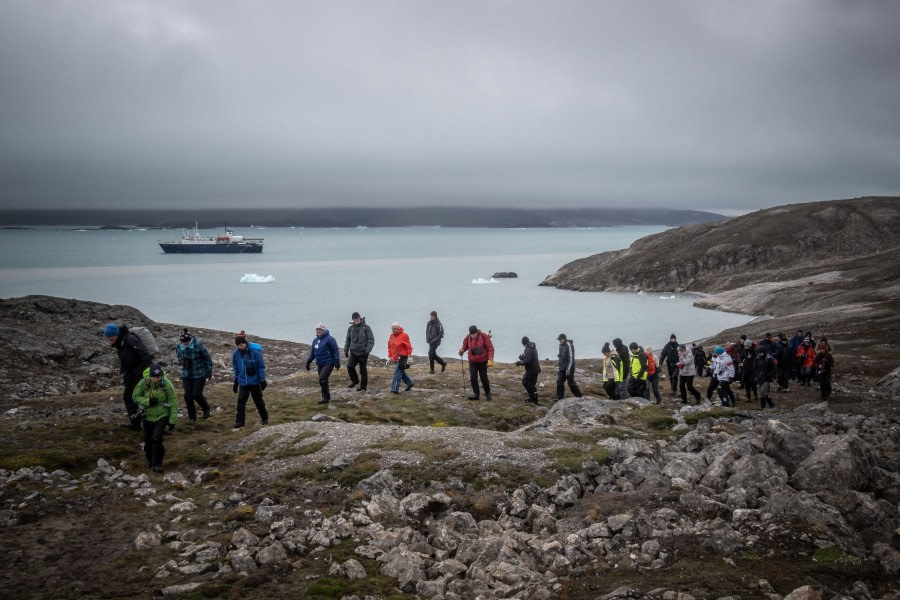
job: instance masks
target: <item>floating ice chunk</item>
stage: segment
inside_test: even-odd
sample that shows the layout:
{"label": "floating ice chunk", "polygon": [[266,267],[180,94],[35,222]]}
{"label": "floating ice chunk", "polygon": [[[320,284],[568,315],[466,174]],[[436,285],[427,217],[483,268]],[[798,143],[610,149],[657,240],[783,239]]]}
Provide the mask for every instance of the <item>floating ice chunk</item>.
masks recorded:
{"label": "floating ice chunk", "polygon": [[492,277],[488,279],[480,278],[476,278],[472,280],[472,284],[485,284],[498,283],[498,281]]}
{"label": "floating ice chunk", "polygon": [[270,283],[275,281],[275,277],[271,275],[266,276],[262,276],[254,273],[255,274],[246,274],[240,279],[241,283]]}
{"label": "floating ice chunk", "polygon": [[667,296],[661,296],[658,298],[663,299],[675,299],[676,297],[674,294],[673,295]]}

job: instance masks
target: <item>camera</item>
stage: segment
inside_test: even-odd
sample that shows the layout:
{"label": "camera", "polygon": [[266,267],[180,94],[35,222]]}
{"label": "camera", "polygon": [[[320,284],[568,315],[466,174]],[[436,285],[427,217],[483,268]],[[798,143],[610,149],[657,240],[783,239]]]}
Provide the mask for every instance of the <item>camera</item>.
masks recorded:
{"label": "camera", "polygon": [[256,370],[256,365],[254,363],[250,363],[246,365],[246,373],[248,376],[252,376],[256,375],[257,369]]}
{"label": "camera", "polygon": [[139,408],[136,412],[129,417],[132,422],[136,422],[140,421],[144,418],[145,414],[144,408]]}

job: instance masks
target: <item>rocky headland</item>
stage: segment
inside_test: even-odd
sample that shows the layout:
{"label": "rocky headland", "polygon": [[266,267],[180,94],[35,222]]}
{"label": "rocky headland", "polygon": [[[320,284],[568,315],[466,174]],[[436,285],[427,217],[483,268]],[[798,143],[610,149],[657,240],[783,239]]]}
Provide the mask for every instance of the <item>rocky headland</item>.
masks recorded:
{"label": "rocky headland", "polygon": [[[897,282],[862,267],[874,254],[834,258],[829,272],[795,253],[813,278],[834,271],[855,277],[857,317],[830,338],[839,354],[832,399],[822,403],[814,387],[775,395],[776,409],[761,410],[741,397],[737,409],[682,404],[673,396],[656,406],[641,399],[610,401],[603,394],[595,364],[580,361],[577,376],[586,396],[550,403],[556,365],[544,362],[537,407],[525,402],[518,367],[498,363],[491,372],[494,402],[467,402],[464,369],[454,354],[446,372],[431,375],[421,357],[412,363],[413,391],[388,394],[391,371],[380,359],[371,361],[368,393],[347,389],[345,372],[332,376],[333,402],[321,407],[315,375],[302,369],[306,345],[261,339],[269,365],[269,425],[254,424],[251,408],[246,429],[231,431],[234,411],[229,365],[234,332],[196,330],[215,358],[214,377],[207,391],[214,415],[191,426],[181,421],[166,441],[165,475],[146,471],[138,435],[117,426],[124,420],[115,359],[100,330],[108,320],[148,326],[171,354],[182,325],[155,323],[134,308],[37,296],[0,300],[0,384],[5,393],[0,398],[0,530],[4,532],[3,593],[16,598],[210,597],[249,598],[435,599],[439,600],[649,598],[871,599],[900,597],[900,379],[894,353],[876,329],[897,319],[884,290]],[[852,285],[816,282],[803,288],[813,309],[805,313],[765,311],[796,327],[798,319],[819,334],[830,310],[844,314]],[[790,289],[792,280],[773,267],[756,269],[756,276]],[[884,212],[876,221],[897,219],[889,202],[864,200]],[[720,292],[727,288],[695,289],[696,283],[667,289]],[[762,331],[777,320],[749,325]],[[743,277],[722,267],[722,277]],[[639,281],[640,289],[664,289]]]}

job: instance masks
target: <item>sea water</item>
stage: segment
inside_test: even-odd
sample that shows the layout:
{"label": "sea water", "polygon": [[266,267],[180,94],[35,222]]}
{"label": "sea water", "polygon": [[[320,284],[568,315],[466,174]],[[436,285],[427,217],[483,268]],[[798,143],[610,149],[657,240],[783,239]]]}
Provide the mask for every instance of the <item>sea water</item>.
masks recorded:
{"label": "sea water", "polygon": [[[608,250],[625,248],[638,238],[666,229],[661,227],[632,226],[612,228],[546,229],[442,228],[438,227],[313,229],[307,228],[252,228],[237,233],[266,239],[263,253],[242,255],[164,254],[157,243],[179,240],[181,230],[82,230],[47,228],[0,230],[0,297],[42,294],[136,307],[155,321],[230,331],[246,330],[249,335],[309,343],[314,337],[316,324],[323,321],[342,347],[352,311],[361,312],[377,338],[374,353],[384,357],[391,324],[398,321],[410,335],[415,354],[427,354],[424,334],[430,311],[437,310],[446,334],[439,353],[454,357],[470,325],[491,331],[498,361],[515,361],[522,350],[520,339],[526,335],[537,344],[540,358],[556,357],[560,332],[574,340],[577,358],[600,357],[603,343],[617,337],[660,349],[673,332],[685,343],[749,321],[752,317],[694,308],[692,295],[671,293],[573,292],[538,286],[545,277],[572,260]],[[516,279],[490,279],[498,271],[515,271]],[[72,327],[98,327],[98,323],[72,323]]]}

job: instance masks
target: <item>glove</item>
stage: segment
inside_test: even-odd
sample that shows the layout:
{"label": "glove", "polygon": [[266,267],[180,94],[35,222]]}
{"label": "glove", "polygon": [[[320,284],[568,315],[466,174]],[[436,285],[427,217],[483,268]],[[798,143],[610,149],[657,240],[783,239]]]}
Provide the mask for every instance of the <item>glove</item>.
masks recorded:
{"label": "glove", "polygon": [[515,366],[522,366],[523,363],[520,361],[516,361],[515,364]]}
{"label": "glove", "polygon": [[152,396],[149,398],[149,402],[148,403],[150,407],[155,406],[158,404],[158,400],[156,397]]}
{"label": "glove", "polygon": [[345,349],[344,354],[345,354],[345,358],[349,358],[349,350],[347,349]]}
{"label": "glove", "polygon": [[465,350],[461,348],[458,353],[460,357],[461,356],[464,354]]}
{"label": "glove", "polygon": [[308,362],[306,364],[306,369],[308,372],[311,368],[311,364],[312,363]]}
{"label": "glove", "polygon": [[683,367],[683,363],[677,363],[676,367],[679,369],[682,369]]}
{"label": "glove", "polygon": [[491,368],[495,365],[494,364],[493,360],[489,359],[487,362],[487,366],[490,368]]}
{"label": "glove", "polygon": [[264,380],[260,382],[260,390],[265,390],[267,387],[267,381]]}
{"label": "glove", "polygon": [[239,385],[237,381],[235,380],[233,383],[233,388],[232,386],[233,393],[237,393]]}
{"label": "glove", "polygon": [[340,363],[339,361],[335,363],[335,369],[340,369]]}
{"label": "glove", "polygon": [[211,381],[212,377],[212,372],[211,372],[206,376],[207,381]]}
{"label": "glove", "polygon": [[169,423],[168,426],[168,431],[172,432],[175,428],[175,424],[173,423]]}

